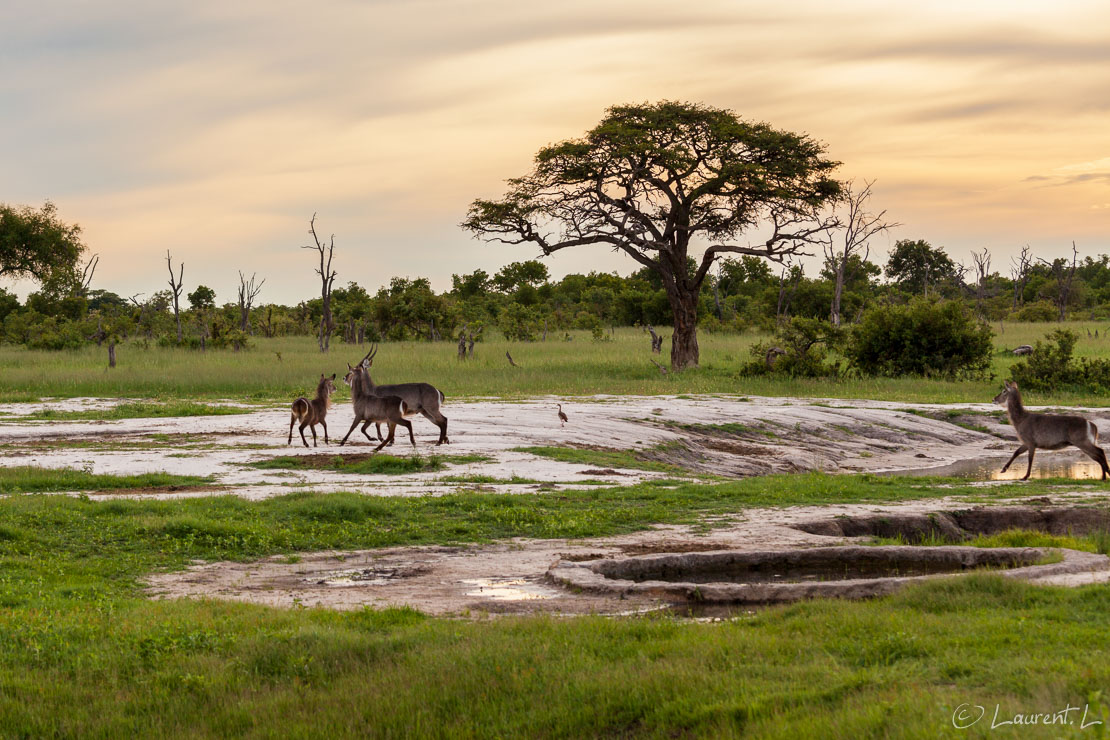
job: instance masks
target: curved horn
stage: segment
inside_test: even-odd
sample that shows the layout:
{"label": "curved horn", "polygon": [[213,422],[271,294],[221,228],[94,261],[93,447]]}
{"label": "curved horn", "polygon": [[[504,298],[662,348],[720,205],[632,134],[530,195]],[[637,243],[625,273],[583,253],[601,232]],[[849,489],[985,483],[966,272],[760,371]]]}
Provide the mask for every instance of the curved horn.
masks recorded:
{"label": "curved horn", "polygon": [[372,364],[373,359],[377,352],[378,346],[376,342],[374,342],[370,350],[365,357],[361,360],[359,364],[368,367]]}

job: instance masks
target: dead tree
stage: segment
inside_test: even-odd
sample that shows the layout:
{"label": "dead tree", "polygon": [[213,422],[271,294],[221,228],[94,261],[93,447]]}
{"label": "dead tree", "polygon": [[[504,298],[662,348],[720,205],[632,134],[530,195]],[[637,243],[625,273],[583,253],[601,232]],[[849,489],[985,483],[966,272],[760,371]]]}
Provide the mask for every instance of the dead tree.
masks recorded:
{"label": "dead tree", "polygon": [[166,257],[169,274],[169,281],[173,302],[173,307],[176,324],[178,345],[183,342],[183,337],[179,307],[179,298],[182,290],[183,268],[183,261],[180,265],[179,272],[175,280],[170,253],[168,249]]}
{"label": "dead tree", "polygon": [[651,336],[651,347],[653,353],[660,354],[663,341],[663,337],[659,336],[650,323],[647,328]]}
{"label": "dead tree", "polygon": [[335,327],[331,311],[331,301],[332,289],[337,273],[331,268],[334,248],[334,233],[327,245],[321,242],[315,230],[315,212],[310,222],[310,233],[314,240],[314,245],[303,246],[302,248],[317,251],[319,258],[319,267],[315,270],[321,279],[322,313],[319,336],[319,346],[321,352],[328,352],[330,345],[330,339]]}
{"label": "dead tree", "polygon": [[466,344],[467,336],[467,329],[468,325],[464,325],[460,331],[457,347],[457,356],[458,360],[467,360],[467,348]]}
{"label": "dead tree", "polygon": [[1012,258],[1011,277],[1012,275],[1014,286],[1014,295],[1013,299],[1012,310],[1016,310],[1023,301],[1024,290],[1031,274],[1031,268],[1032,258],[1030,252],[1030,247],[1027,245],[1022,248],[1020,255],[1016,258]]}
{"label": "dead tree", "polygon": [[864,181],[863,187],[858,190],[852,181],[846,184],[838,207],[846,212],[829,231],[827,240],[824,245],[826,260],[834,275],[834,289],[830,311],[830,322],[835,326],[841,326],[841,304],[848,266],[852,257],[859,256],[862,263],[869,257],[869,239],[900,224],[884,221],[886,210],[875,214],[868,210],[873,181]]}
{"label": "dead tree", "polygon": [[1057,283],[1057,293],[1055,300],[1059,312],[1057,321],[1064,322],[1078,264],[1078,251],[1073,240],[1073,254],[1070,267],[1068,267],[1066,258],[1057,259],[1050,263],[1044,260],[1039,260],[1051,269]]}
{"label": "dead tree", "polygon": [[984,314],[983,304],[986,297],[986,290],[987,280],[990,273],[990,269],[991,257],[988,250],[984,247],[981,253],[971,252],[972,261],[976,276],[976,298],[977,312],[981,318]]}
{"label": "dead tree", "polygon": [[88,290],[94,275],[96,267],[98,266],[99,258],[99,254],[93,254],[83,268],[82,275],[80,282],[80,293],[86,294]]}
{"label": "dead tree", "polygon": [[513,359],[508,351],[506,351],[506,357],[509,363],[512,367],[520,367]]}
{"label": "dead tree", "polygon": [[240,328],[243,332],[247,332],[249,328],[249,314],[255,299],[260,292],[265,281],[264,279],[256,284],[256,273],[252,273],[251,279],[247,280],[241,270],[239,273],[240,280],[240,284],[238,292],[238,298],[240,314]]}

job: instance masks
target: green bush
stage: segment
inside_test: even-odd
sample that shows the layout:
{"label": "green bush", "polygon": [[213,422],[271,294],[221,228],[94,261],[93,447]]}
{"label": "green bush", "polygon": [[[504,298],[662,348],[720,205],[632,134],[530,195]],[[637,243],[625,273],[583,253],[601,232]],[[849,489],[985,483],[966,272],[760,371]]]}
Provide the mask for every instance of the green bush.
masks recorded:
{"label": "green bush", "polygon": [[1059,318],[1059,311],[1057,307],[1048,301],[1043,300],[1026,304],[1011,316],[1012,320],[1026,322],[1054,321]]}
{"label": "green bush", "polygon": [[982,378],[988,376],[991,360],[992,332],[989,326],[976,319],[970,310],[958,301],[915,299],[908,304],[881,306],[866,312],[850,337],[845,352],[852,366],[864,375],[898,376],[903,375],[936,376],[951,378]]}
{"label": "green bush", "polygon": [[1079,337],[1075,332],[1065,329],[1057,329],[1049,334],[1044,342],[1038,340],[1032,353],[1011,368],[1012,378],[1025,390],[1058,390],[1071,387],[1077,390],[1087,390],[1095,392],[1110,392],[1110,360],[1090,358],[1073,358],[1074,347]]}
{"label": "green bush", "polygon": [[751,348],[752,359],[740,369],[740,374],[745,376],[774,375],[794,377],[836,377],[841,371],[839,364],[826,362],[828,348],[836,348],[841,342],[841,330],[826,321],[802,317],[794,317],[777,328],[773,341],[758,343]]}
{"label": "green bush", "polygon": [[522,306],[514,303],[506,307],[498,317],[498,327],[506,338],[511,341],[536,341],[542,328],[542,319],[538,311],[534,308]]}

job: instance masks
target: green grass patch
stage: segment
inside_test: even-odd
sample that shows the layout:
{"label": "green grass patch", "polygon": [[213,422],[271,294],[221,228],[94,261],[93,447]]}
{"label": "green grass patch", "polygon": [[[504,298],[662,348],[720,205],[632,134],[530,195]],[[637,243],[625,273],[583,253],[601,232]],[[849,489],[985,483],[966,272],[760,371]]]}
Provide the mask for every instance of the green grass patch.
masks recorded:
{"label": "green grass patch", "polygon": [[1081,535],[1077,534],[1059,535],[1024,529],[1011,529],[989,535],[980,535],[966,540],[949,538],[934,532],[924,539],[910,543],[903,536],[873,538],[873,545],[906,545],[910,544],[928,546],[961,545],[988,548],[1009,548],[1032,547],[1064,548],[1110,555],[1110,532],[1098,532]]}
{"label": "green grass patch", "polygon": [[132,489],[200,486],[212,483],[214,479],[209,476],[186,476],[163,473],[150,473],[138,475],[125,475],[93,474],[86,471],[61,468],[46,468],[35,466],[17,466],[13,467],[0,467],[0,494],[23,493]]}
{"label": "green grass patch", "polygon": [[19,417],[18,420],[49,420],[66,421],[89,420],[108,420],[134,418],[188,417],[195,416],[230,415],[251,413],[258,409],[232,406],[205,404],[191,401],[174,401],[165,403],[147,402],[126,402],[107,409],[68,410],[44,409]]}
{"label": "green grass patch", "polygon": [[257,469],[324,470],[335,472],[353,474],[398,474],[439,471],[449,464],[462,464],[490,461],[489,457],[481,454],[410,456],[406,457],[371,453],[349,454],[315,454],[295,456],[280,456],[244,464]]}
{"label": "green grass patch", "polygon": [[602,468],[616,468],[635,469],[684,475],[692,474],[681,466],[642,458],[642,453],[613,449],[597,449],[573,447],[547,446],[514,447],[512,451],[527,453],[566,463],[587,465]]}
{"label": "green grass patch", "polygon": [[[608,342],[592,342],[589,331],[570,331],[574,341],[508,342],[490,332],[475,348],[475,356],[460,366],[454,342],[384,342],[374,365],[376,383],[391,383],[418,380],[432,383],[447,395],[446,415],[453,399],[485,397],[522,398],[541,396],[589,397],[599,393],[690,397],[694,394],[870,399],[919,403],[983,403],[999,391],[999,380],[952,381],[926,378],[816,378],[738,377],[738,358],[748,358],[753,345],[770,337],[761,331],[738,334],[700,332],[701,367],[662,377],[646,356],[647,337],[639,328],[619,328]],[[105,373],[105,350],[93,346],[71,351],[28,350],[19,346],[0,345],[0,401],[27,401],[41,398],[85,396],[116,398],[200,399],[236,398],[289,404],[296,397],[312,393],[320,373],[342,372],[365,353],[365,348],[337,344],[328,355],[321,355],[312,337],[254,338],[252,348],[237,352],[202,352],[125,343],[117,347],[119,366]],[[1041,339],[1062,324],[1047,323],[1010,323],[993,339],[996,351]],[[1028,405],[1106,406],[1106,394],[1060,390],[1025,395]],[[1110,358],[1110,343],[1085,337],[1084,322],[1067,322],[1061,326],[1080,331],[1076,357]],[[997,378],[1009,377],[1010,367],[1021,358],[1001,353],[992,358],[991,373]],[[503,357],[508,349],[521,367],[511,368]],[[341,402],[349,398],[349,391],[341,385],[334,399]]]}

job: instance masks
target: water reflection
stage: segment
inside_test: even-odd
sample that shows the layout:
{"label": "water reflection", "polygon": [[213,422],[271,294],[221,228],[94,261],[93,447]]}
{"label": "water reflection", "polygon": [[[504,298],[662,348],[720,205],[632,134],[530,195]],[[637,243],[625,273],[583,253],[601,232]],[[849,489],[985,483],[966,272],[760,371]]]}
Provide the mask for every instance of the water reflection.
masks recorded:
{"label": "water reflection", "polygon": [[[973,459],[939,467],[893,471],[891,475],[957,477],[978,480],[1019,480],[1024,476],[1028,463],[1027,455],[1022,454],[1004,474],[1000,472],[1009,457]],[[1101,469],[1098,463],[1083,455],[1037,452],[1030,478],[1101,479]]]}

